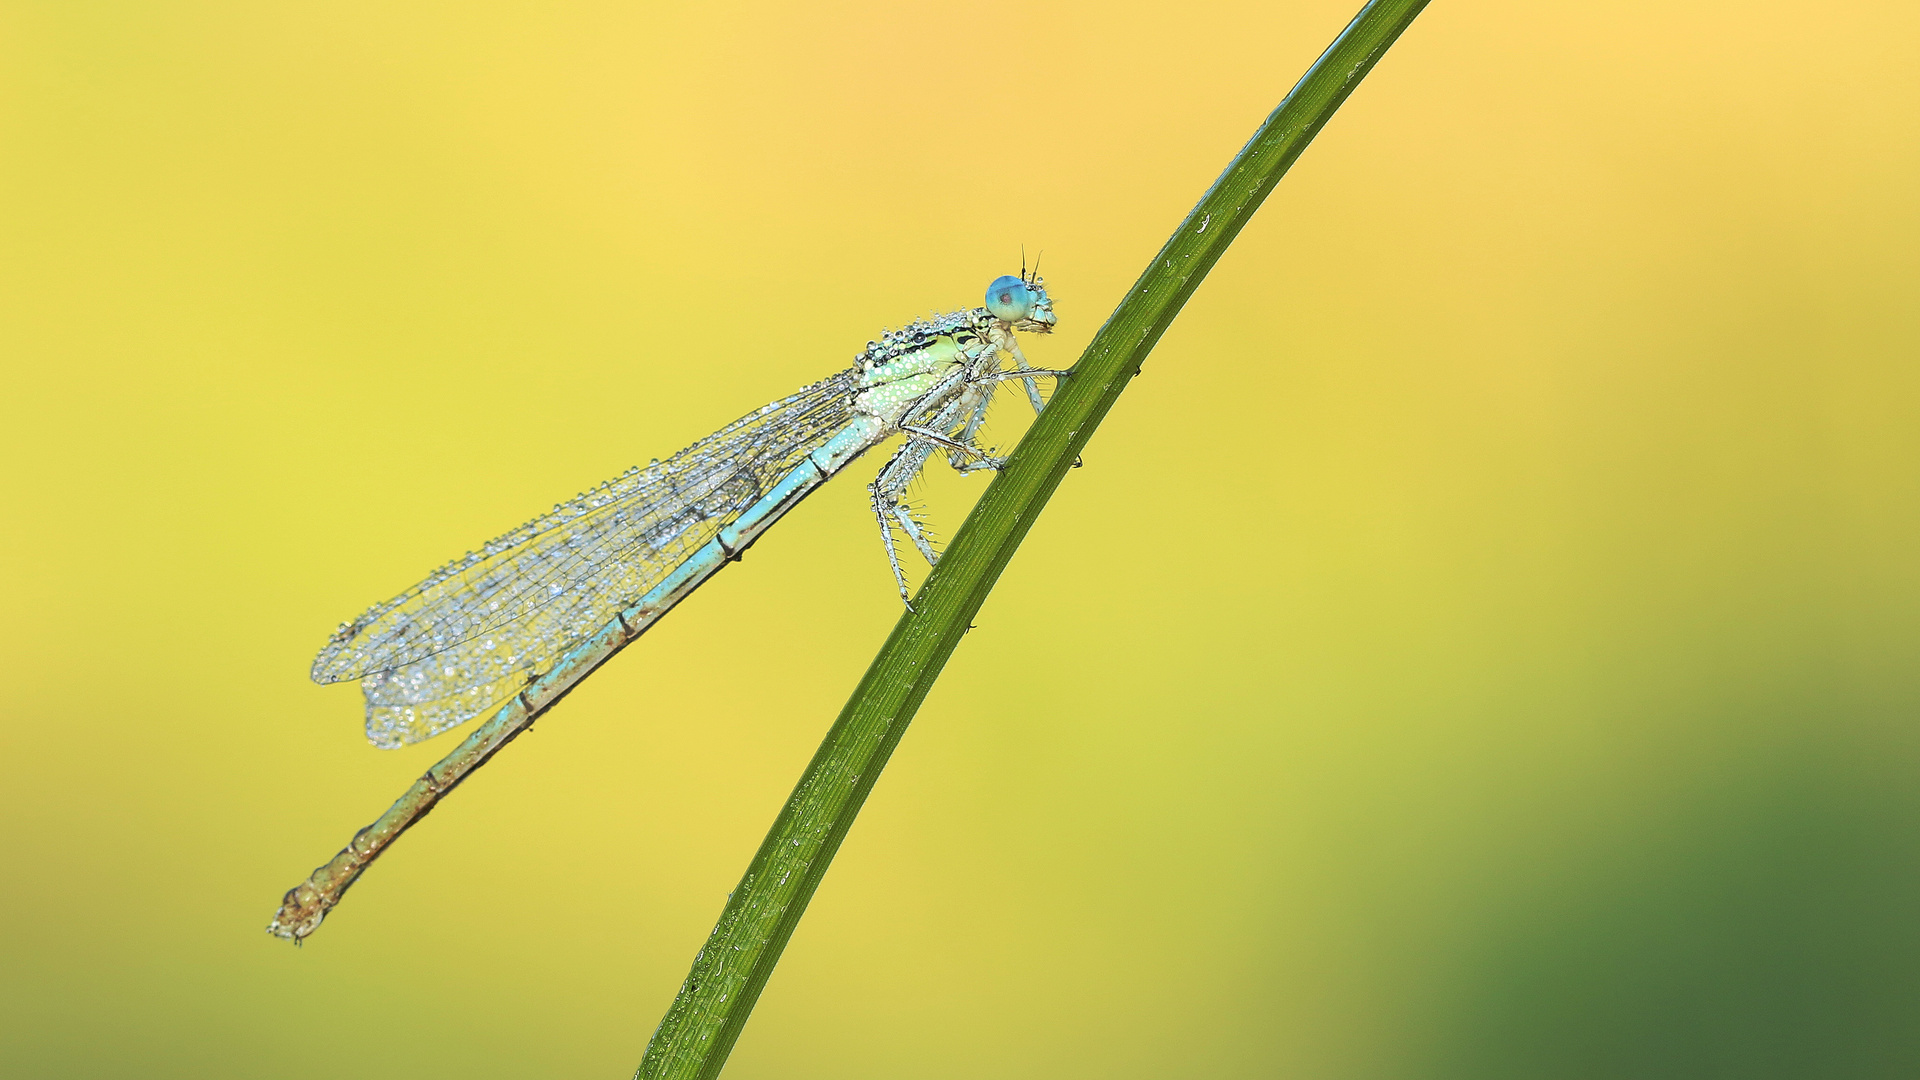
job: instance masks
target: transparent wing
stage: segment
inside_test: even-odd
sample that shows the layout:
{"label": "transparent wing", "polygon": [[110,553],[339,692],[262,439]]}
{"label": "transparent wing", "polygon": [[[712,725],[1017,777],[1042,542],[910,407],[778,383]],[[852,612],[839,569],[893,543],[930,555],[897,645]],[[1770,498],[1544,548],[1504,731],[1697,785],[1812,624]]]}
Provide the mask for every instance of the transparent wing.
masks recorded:
{"label": "transparent wing", "polygon": [[504,700],[657,584],[810,452],[843,426],[851,415],[855,373],[844,372],[764,407],[662,462],[629,471],[445,565],[416,586],[339,628],[313,662],[312,678],[321,684],[359,679],[366,697],[368,739],[384,749],[419,741],[473,718]]}

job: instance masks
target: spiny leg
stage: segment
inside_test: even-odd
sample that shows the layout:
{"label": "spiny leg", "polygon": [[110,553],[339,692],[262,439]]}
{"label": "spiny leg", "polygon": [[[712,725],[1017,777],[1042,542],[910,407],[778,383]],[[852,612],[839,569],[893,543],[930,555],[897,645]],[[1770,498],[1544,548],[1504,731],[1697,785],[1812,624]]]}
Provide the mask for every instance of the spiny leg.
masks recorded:
{"label": "spiny leg", "polygon": [[877,506],[886,507],[931,566],[936,564],[939,556],[932,546],[929,538],[903,499],[907,487],[925,466],[925,462],[935,450],[935,444],[916,438],[903,448],[898,460],[890,463],[875,480]]}
{"label": "spiny leg", "polygon": [[945,435],[934,429],[912,425],[902,425],[901,430],[920,440],[946,448],[952,461],[958,462],[963,454],[970,455],[976,460],[968,465],[954,464],[954,468],[963,475],[982,468],[999,469],[1004,465],[1004,460],[987,454],[979,449],[953,437]]}
{"label": "spiny leg", "polygon": [[[1027,397],[1037,416],[1043,410],[1044,404],[1033,377],[1022,377]],[[1019,347],[1017,340],[1009,340],[1010,350],[1019,369],[1027,371],[1032,369]],[[1011,334],[1007,337],[1012,338]]]}
{"label": "spiny leg", "polygon": [[1074,373],[1070,370],[1029,368],[1024,370],[993,372],[975,380],[976,384],[1002,381],[1012,379],[1030,380],[1037,377],[1057,378],[1066,378]]}
{"label": "spiny leg", "polygon": [[903,503],[894,508],[895,516],[908,536],[920,551],[930,567],[937,564],[938,554],[932,547],[928,539],[912,516],[910,508]]}
{"label": "spiny leg", "polygon": [[891,490],[890,476],[900,465],[914,445],[910,441],[897,451],[868,486],[872,508],[882,533],[883,547],[903,601],[911,612],[910,593],[898,555],[893,534],[892,509],[897,503],[897,497]]}
{"label": "spiny leg", "polygon": [[888,513],[882,509],[877,482],[868,485],[873,509],[881,531],[885,553],[904,604],[911,610],[910,595],[903,569],[898,558],[891,524]]}
{"label": "spiny leg", "polygon": [[[981,394],[970,387],[946,404],[936,413],[918,421],[902,423],[901,429],[909,434],[935,442],[948,449],[950,465],[963,475],[981,468],[999,468],[1003,462],[984,453],[974,443],[974,437],[984,420],[991,402],[991,388]],[[962,429],[956,434],[949,434],[958,423]],[[978,458],[977,462],[969,462],[969,458]],[[961,416],[967,417],[962,425]]]}
{"label": "spiny leg", "polygon": [[[884,548],[903,601],[911,612],[910,591],[898,556],[892,529],[897,520],[896,511],[901,509],[900,495],[914,476],[918,474],[933,449],[933,443],[918,439],[911,439],[894,454],[869,486],[873,510],[881,528]],[[910,527],[907,534],[919,544],[921,538],[915,535],[916,530]]]}
{"label": "spiny leg", "polygon": [[[992,403],[992,394],[989,392],[981,397],[956,439],[971,447]],[[949,452],[949,465],[961,475],[966,475],[981,468],[997,467],[965,458],[957,452]]]}
{"label": "spiny leg", "polygon": [[1005,466],[1006,459],[997,457],[983,457],[981,460],[963,463],[955,466],[955,470],[958,475],[965,476],[977,471],[986,470],[992,470],[997,471]]}

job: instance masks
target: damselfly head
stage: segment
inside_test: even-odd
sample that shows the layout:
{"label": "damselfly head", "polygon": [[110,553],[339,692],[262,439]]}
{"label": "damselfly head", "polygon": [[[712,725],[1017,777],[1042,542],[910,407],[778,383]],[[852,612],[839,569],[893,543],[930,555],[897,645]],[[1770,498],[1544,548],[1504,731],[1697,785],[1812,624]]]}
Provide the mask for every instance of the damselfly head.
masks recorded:
{"label": "damselfly head", "polygon": [[1051,300],[1045,290],[1043,282],[1037,277],[1005,275],[995,279],[989,286],[986,296],[986,308],[993,317],[1022,332],[1049,332],[1056,323]]}

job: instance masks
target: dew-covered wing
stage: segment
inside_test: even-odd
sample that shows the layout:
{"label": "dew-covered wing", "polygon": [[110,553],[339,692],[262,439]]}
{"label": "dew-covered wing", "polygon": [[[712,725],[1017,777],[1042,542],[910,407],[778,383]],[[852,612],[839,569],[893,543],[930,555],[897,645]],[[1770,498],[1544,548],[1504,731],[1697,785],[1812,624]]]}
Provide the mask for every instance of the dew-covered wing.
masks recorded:
{"label": "dew-covered wing", "polygon": [[367,738],[380,747],[395,747],[436,735],[501,703],[657,584],[846,422],[852,405],[853,373],[844,372],[762,408],[666,460],[628,472],[536,518],[437,570],[421,583],[341,627],[314,660],[312,678],[322,683],[361,679],[367,701]]}

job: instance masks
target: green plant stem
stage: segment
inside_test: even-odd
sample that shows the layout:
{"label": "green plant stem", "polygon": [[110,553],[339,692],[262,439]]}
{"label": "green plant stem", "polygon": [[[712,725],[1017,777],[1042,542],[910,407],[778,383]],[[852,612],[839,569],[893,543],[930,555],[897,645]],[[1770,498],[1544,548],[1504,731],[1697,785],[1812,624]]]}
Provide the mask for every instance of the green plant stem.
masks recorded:
{"label": "green plant stem", "polygon": [[1427,0],[1374,0],[1365,6],[1264,123],[1181,224],[1094,338],[1055,396],[982,497],[861,680],[756,854],[648,1046],[638,1079],[717,1077],[808,902],[907,725],[1033,521],[1174,317],[1287,169],[1422,8]]}

